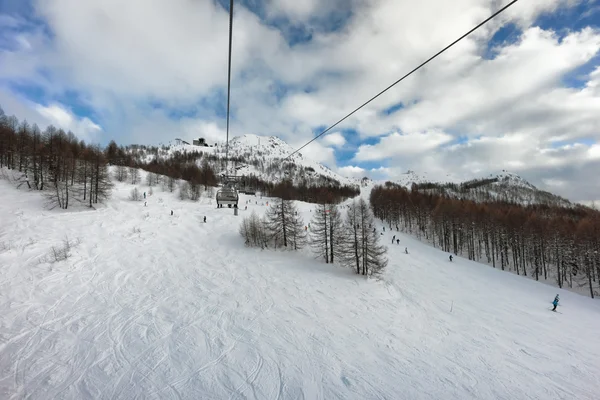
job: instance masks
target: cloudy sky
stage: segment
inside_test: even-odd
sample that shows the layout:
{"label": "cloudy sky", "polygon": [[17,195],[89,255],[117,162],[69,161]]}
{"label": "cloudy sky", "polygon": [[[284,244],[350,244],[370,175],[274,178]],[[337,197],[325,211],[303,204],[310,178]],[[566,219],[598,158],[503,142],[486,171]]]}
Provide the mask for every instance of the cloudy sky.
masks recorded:
{"label": "cloudy sky", "polygon": [[[600,0],[520,0],[502,15],[354,115],[331,134],[311,144],[303,153],[346,175],[393,178],[411,168],[438,180],[470,178],[508,170],[519,174],[537,186],[576,201],[600,199]],[[113,139],[120,143],[165,143],[176,137],[221,140],[225,137],[228,21],[228,0],[0,0],[0,105],[5,112],[43,127],[52,124],[72,131],[84,140],[104,144]],[[509,0],[245,0],[235,2],[231,136],[247,133],[277,136],[298,147],[493,13]]]}

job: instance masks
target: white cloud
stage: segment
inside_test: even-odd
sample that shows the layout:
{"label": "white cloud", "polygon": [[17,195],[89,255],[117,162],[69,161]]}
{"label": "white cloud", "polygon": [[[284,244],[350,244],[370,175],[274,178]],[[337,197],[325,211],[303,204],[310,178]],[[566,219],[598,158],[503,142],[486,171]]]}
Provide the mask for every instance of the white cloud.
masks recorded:
{"label": "white cloud", "polygon": [[79,138],[83,140],[96,142],[101,139],[102,127],[95,123],[87,117],[82,118],[76,115],[62,104],[56,103],[45,106],[25,99],[21,99],[9,90],[5,88],[0,87],[0,103],[7,115],[14,115],[21,120],[26,120],[31,124],[36,124],[43,129],[49,125],[53,125],[58,128],[76,133]]}
{"label": "white cloud", "polygon": [[332,169],[336,169],[336,164],[334,150],[333,148],[325,146],[323,143],[315,141],[310,144],[300,151],[303,156],[304,157],[323,164]]}
{"label": "white cloud", "polygon": [[326,144],[338,147],[343,146],[346,142],[346,140],[343,135],[339,132],[333,132],[335,133],[328,134],[321,140]]}
{"label": "white cloud", "polygon": [[349,165],[347,166],[339,167],[337,168],[337,172],[343,176],[354,178],[361,178],[365,176],[367,171],[363,168],[356,166]]}
{"label": "white cloud", "polygon": [[89,140],[96,139],[96,135],[102,131],[101,127],[86,117],[82,118],[77,117],[70,111],[63,106],[58,104],[52,104],[48,106],[45,106],[37,104],[35,107],[39,114],[48,120],[53,125],[66,131],[76,132],[81,139]]}
{"label": "white cloud", "polygon": [[284,15],[292,18],[293,19],[305,19],[313,14],[318,8],[320,2],[316,0],[306,0],[302,1],[290,0],[278,0],[271,3],[271,8],[269,9],[273,15]]}
{"label": "white cloud", "polygon": [[423,153],[431,150],[451,141],[454,138],[450,135],[438,130],[430,130],[432,131],[404,134],[394,133],[382,138],[378,144],[374,145],[361,145],[358,149],[354,160],[363,161],[380,160],[392,157],[403,156],[419,156]]}

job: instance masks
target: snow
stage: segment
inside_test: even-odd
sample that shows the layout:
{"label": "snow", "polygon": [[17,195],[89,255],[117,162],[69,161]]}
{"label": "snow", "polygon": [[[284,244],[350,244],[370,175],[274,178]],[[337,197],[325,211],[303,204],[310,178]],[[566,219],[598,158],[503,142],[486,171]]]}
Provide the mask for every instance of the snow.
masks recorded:
{"label": "snow", "polygon": [[[214,200],[204,199],[199,203],[178,201],[177,196],[155,188],[147,203],[126,201],[132,185],[117,183],[112,201],[96,210],[65,212],[43,210],[41,194],[18,189],[0,180],[0,399],[96,398],[101,399],[294,399],[597,399],[600,388],[599,302],[457,257],[451,264],[446,254],[396,231],[381,235],[387,245],[395,234],[402,242],[389,247],[390,264],[382,280],[366,280],[345,269],[320,262],[306,252],[263,251],[245,248],[237,231],[242,217],[251,211],[264,212],[268,200],[241,195],[240,217],[230,209],[215,209]],[[70,259],[54,263],[48,254],[52,247],[59,248],[67,236],[73,243]],[[561,296],[560,314],[549,311],[556,292]],[[313,205],[297,203],[308,223]]]}
{"label": "snow", "polygon": [[[234,137],[229,141],[229,158],[240,158],[245,161],[234,165],[236,175],[255,175],[266,181],[273,182],[279,182],[289,176],[279,169],[266,173],[252,164],[257,162],[268,166],[270,162],[280,164],[281,160],[285,159],[296,150],[284,141],[276,136],[261,136],[253,134],[246,134]],[[359,185],[359,179],[345,177],[335,172],[318,162],[311,159],[310,156],[306,157],[301,151],[290,156],[288,161],[299,167],[311,168],[315,172],[307,171],[302,176],[308,178],[316,178],[320,175],[336,180],[343,185]],[[160,155],[167,158],[177,151],[184,152],[202,151],[206,153],[218,155],[225,160],[226,147],[225,142],[219,142],[213,147],[206,147],[182,144],[178,145],[169,144],[169,149]],[[155,156],[150,155],[144,161],[150,162]],[[220,166],[215,166],[218,171]]]}

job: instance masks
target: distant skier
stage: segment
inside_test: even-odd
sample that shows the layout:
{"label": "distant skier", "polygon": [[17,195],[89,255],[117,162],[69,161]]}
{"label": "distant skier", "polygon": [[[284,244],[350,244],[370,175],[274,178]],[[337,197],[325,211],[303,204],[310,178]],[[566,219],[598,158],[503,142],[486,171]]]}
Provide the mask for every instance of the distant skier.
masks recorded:
{"label": "distant skier", "polygon": [[203,221],[205,224],[206,222],[206,216],[204,216]]}
{"label": "distant skier", "polygon": [[559,295],[557,294],[553,302],[552,301],[553,307],[552,311],[556,311],[557,306],[559,302]]}
{"label": "distant skier", "polygon": [[397,243],[398,246],[400,241],[399,239],[396,239]]}
{"label": "distant skier", "polygon": [[453,260],[453,256],[451,254],[449,257],[450,262],[454,261]]}
{"label": "distant skier", "polygon": [[392,245],[395,241],[395,235],[394,234],[392,241]]}
{"label": "distant skier", "polygon": [[144,199],[146,199],[146,192],[144,192],[144,193],[143,196],[144,194]]}
{"label": "distant skier", "polygon": [[171,210],[171,216],[173,216],[173,210]]}
{"label": "distant skier", "polygon": [[405,253],[408,254],[408,251],[406,246],[405,249]]}
{"label": "distant skier", "polygon": [[383,232],[385,232],[385,227],[383,227]]}

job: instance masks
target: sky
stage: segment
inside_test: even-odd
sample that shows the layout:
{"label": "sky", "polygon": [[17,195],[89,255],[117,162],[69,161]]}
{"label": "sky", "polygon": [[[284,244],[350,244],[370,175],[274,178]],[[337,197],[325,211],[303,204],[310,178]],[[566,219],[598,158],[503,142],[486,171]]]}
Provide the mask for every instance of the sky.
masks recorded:
{"label": "sky", "polygon": [[[579,202],[600,200],[600,81],[600,0],[520,0],[504,13],[349,118],[329,133],[301,152],[344,175],[392,180],[410,169],[441,181],[486,177],[506,170],[518,174],[540,188]],[[210,142],[225,140],[228,47],[228,0],[0,0],[0,105],[6,113],[44,127],[50,124],[71,131],[88,143],[157,144],[179,139],[205,138]],[[242,0],[234,4],[230,137],[246,134],[275,135],[297,148],[492,14],[510,0],[329,0]]]}

